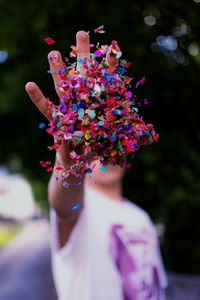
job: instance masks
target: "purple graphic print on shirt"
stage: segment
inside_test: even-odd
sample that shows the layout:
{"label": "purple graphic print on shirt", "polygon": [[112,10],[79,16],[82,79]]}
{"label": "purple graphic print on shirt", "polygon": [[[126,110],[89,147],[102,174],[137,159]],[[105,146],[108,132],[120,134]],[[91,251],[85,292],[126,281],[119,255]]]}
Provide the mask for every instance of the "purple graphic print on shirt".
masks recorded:
{"label": "purple graphic print on shirt", "polygon": [[163,299],[162,294],[162,290],[161,285],[159,279],[158,267],[155,260],[153,237],[149,231],[145,231],[134,233],[130,232],[121,225],[117,224],[112,226],[110,234],[111,240],[110,246],[110,250],[111,256],[120,275],[122,280],[122,285],[124,300],[159,300]]}

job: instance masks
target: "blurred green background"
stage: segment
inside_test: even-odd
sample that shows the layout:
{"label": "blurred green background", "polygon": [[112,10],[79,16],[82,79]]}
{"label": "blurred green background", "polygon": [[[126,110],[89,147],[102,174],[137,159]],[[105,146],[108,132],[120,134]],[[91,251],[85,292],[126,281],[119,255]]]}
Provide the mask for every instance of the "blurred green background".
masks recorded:
{"label": "blurred green background", "polygon": [[[154,124],[156,131],[160,133],[159,142],[144,148],[135,155],[132,170],[127,173],[124,182],[124,191],[125,195],[148,211],[154,222],[164,224],[166,229],[162,247],[166,268],[171,271],[196,274],[200,274],[200,161],[199,153],[200,139],[199,120],[200,104],[199,100],[200,92],[199,76],[200,66],[200,43],[199,39],[200,17],[200,0],[180,1],[150,1],[104,1],[86,1],[76,0],[70,1],[42,0],[38,2],[32,0],[10,1],[0,0],[0,127],[1,131],[0,166],[6,166],[11,172],[24,174],[31,182],[35,196],[44,209],[48,209],[46,193],[47,183],[50,175],[38,164],[40,160],[53,160],[55,154],[46,148],[53,143],[51,136],[37,126],[42,122],[46,123],[45,118],[38,112],[25,93],[24,86],[27,81],[35,81],[52,101],[56,101],[56,96],[48,69],[47,54],[54,49],[60,50],[64,56],[68,56],[71,45],[75,45],[75,32],[81,29],[91,32],[91,42],[110,43],[114,38],[118,41],[125,58],[133,62],[131,70],[132,76],[139,79],[145,75],[147,79],[145,86],[140,90],[141,96],[150,99],[149,105],[142,108],[141,111],[146,121]],[[107,33],[103,35],[93,33],[93,29],[103,24]],[[57,41],[54,45],[49,46],[43,41],[48,35]]]}

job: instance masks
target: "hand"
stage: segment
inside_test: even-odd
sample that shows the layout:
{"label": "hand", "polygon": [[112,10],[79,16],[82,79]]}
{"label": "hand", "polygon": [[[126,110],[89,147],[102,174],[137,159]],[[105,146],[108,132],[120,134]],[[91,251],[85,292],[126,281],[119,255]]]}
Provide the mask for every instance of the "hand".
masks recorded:
{"label": "hand", "polygon": [[[46,118],[50,121],[52,116],[52,112],[53,104],[47,100],[38,86],[33,82],[28,82],[25,87],[26,90],[31,99],[36,106]],[[59,83],[60,79],[58,72],[62,68],[64,64],[62,60],[61,55],[59,51],[53,51],[49,53],[48,57],[50,68],[54,83],[55,87],[57,93],[59,98],[62,98],[63,94],[58,88]],[[83,31],[79,31],[76,35],[77,59],[82,59],[90,57],[90,42],[89,35]],[[71,160],[68,153],[72,150],[72,145],[63,141],[61,145],[57,151],[57,162],[63,165],[67,164],[68,166],[71,162]],[[112,54],[108,53],[106,57],[106,60],[110,67],[108,70],[111,74],[118,60]],[[77,64],[77,68],[81,68],[81,65]]]}

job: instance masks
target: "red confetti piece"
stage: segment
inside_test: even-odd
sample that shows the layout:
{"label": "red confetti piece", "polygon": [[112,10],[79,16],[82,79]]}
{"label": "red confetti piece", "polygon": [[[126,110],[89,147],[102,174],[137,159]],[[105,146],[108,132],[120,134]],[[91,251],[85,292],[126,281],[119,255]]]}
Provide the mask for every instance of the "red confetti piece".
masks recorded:
{"label": "red confetti piece", "polygon": [[55,169],[51,167],[50,167],[46,169],[47,172],[51,172]]}
{"label": "red confetti piece", "polygon": [[54,39],[50,37],[47,37],[43,40],[49,45],[51,45],[55,43]]}
{"label": "red confetti piece", "polygon": [[43,161],[40,161],[40,163],[42,167],[46,167],[50,164],[52,163],[48,161],[45,162]]}
{"label": "red confetti piece", "polygon": [[59,166],[55,168],[58,172],[59,171],[64,170],[62,169],[64,168]]}

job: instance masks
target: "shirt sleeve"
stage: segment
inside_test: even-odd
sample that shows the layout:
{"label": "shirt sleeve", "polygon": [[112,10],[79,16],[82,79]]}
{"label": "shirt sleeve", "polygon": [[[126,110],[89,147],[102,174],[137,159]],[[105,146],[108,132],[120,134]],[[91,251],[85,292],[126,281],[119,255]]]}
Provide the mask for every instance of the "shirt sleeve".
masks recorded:
{"label": "shirt sleeve", "polygon": [[61,256],[65,256],[71,253],[77,246],[78,248],[78,244],[82,242],[83,236],[86,229],[86,218],[84,210],[81,212],[79,217],[74,227],[66,244],[62,247],[61,247],[59,239],[58,224],[58,217],[55,210],[52,207],[50,210],[50,245],[52,253],[60,254]]}

